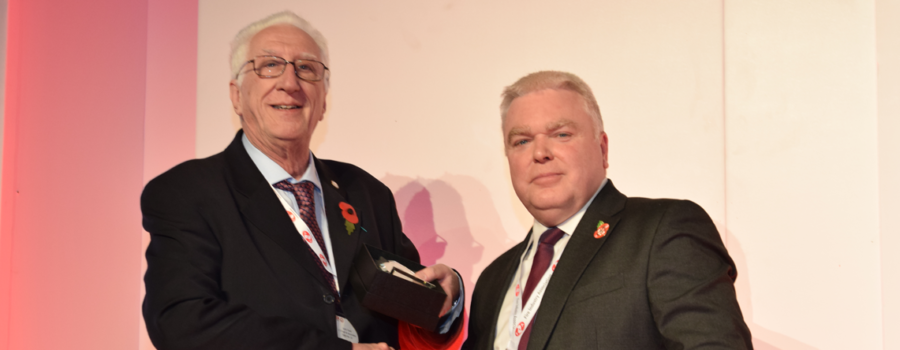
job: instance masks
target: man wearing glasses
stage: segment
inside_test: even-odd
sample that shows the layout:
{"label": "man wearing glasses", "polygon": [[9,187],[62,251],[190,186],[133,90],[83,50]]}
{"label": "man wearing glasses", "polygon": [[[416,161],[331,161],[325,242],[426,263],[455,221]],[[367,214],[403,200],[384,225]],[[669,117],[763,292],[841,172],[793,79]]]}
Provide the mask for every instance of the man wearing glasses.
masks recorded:
{"label": "man wearing glasses", "polygon": [[[323,36],[307,22],[291,12],[281,12],[250,25],[239,32],[232,43],[230,95],[235,112],[240,116],[242,128],[225,151],[209,158],[184,162],[148,183],[141,198],[144,228],[152,235],[147,252],[146,294],[143,311],[150,337],[157,349],[387,349],[399,346],[398,321],[363,308],[348,281],[351,263],[359,248],[365,243],[418,262],[418,251],[402,232],[390,189],[354,165],[315,158],[309,148],[312,133],[325,114],[329,77],[327,48]],[[441,313],[446,319],[437,335],[416,329],[410,331],[440,342],[458,333],[462,304],[460,279],[448,266],[437,264],[416,273],[422,279],[439,282],[448,295]]]}

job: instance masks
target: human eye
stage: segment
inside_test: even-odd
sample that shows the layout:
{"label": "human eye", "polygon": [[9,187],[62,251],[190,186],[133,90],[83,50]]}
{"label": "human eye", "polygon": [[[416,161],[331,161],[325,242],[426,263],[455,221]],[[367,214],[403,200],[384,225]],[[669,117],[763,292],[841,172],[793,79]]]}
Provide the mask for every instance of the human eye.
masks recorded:
{"label": "human eye", "polygon": [[563,126],[551,133],[552,137],[559,139],[568,139],[572,138],[575,134],[575,130],[569,127],[565,126]]}
{"label": "human eye", "polygon": [[517,147],[522,146],[528,143],[530,141],[526,138],[516,138],[518,139],[513,139],[511,142],[511,146],[513,147]]}
{"label": "human eye", "polygon": [[262,68],[276,68],[282,66],[284,63],[277,59],[273,58],[261,58],[259,63],[259,67]]}
{"label": "human eye", "polygon": [[306,62],[300,61],[298,61],[296,65],[297,70],[299,71],[303,71],[310,72],[315,70],[315,69],[313,65]]}

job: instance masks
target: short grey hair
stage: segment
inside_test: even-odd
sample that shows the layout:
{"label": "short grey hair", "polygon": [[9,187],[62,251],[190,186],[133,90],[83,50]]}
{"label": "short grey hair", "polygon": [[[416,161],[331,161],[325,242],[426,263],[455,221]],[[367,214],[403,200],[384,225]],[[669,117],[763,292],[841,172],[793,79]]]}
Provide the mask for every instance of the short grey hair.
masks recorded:
{"label": "short grey hair", "polygon": [[[329,67],[329,56],[327,42],[324,36],[306,20],[302,18],[290,11],[285,10],[281,12],[273,14],[265,18],[250,24],[239,31],[231,43],[231,77],[238,76],[237,81],[240,86],[243,77],[238,75],[241,68],[247,60],[249,44],[253,37],[259,32],[272,26],[284,24],[291,25],[307,33],[314,41],[320,50],[322,63]],[[330,74],[326,70],[325,81],[326,92],[328,90]]]}
{"label": "short grey hair", "polygon": [[541,71],[529,74],[521,78],[513,84],[505,88],[502,94],[501,113],[501,122],[505,123],[507,113],[511,104],[515,99],[531,93],[547,89],[566,90],[574,92],[581,96],[585,103],[585,111],[593,118],[595,129],[595,135],[598,137],[603,129],[603,124],[599,106],[589,86],[580,78],[572,73],[557,71]]}

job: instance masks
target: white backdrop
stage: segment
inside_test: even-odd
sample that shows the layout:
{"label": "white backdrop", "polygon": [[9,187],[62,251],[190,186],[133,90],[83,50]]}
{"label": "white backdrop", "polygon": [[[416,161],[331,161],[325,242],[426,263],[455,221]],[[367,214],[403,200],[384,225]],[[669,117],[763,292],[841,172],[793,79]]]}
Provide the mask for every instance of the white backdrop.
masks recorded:
{"label": "white backdrop", "polygon": [[247,23],[283,9],[291,9],[317,26],[330,42],[332,82],[326,118],[316,132],[312,148],[319,157],[355,163],[386,183],[394,192],[407,233],[419,247],[425,263],[443,262],[460,270],[470,293],[476,278],[491,260],[524,237],[532,219],[513,193],[502,148],[498,108],[501,89],[527,73],[547,69],[572,71],[593,86],[610,140],[610,178],[628,196],[688,198],[701,204],[715,221],[739,269],[738,295],[758,349],[876,349],[893,340],[883,333],[882,307],[897,297],[882,295],[883,272],[897,269],[881,263],[879,211],[879,155],[900,153],[896,146],[878,143],[875,1],[729,1],[713,0],[679,1],[472,1],[300,1],[200,0],[196,155],[201,158],[223,150],[239,126],[228,99],[228,44],[233,35]]}

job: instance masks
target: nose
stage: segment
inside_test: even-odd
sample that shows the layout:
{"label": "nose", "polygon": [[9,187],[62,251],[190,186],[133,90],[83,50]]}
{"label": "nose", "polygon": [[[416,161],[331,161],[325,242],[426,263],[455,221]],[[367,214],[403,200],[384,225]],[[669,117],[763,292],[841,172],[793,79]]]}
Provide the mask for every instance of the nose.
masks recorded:
{"label": "nose", "polygon": [[535,162],[542,164],[554,159],[551,142],[545,135],[539,135],[534,138],[533,143],[533,157]]}
{"label": "nose", "polygon": [[295,92],[301,90],[300,80],[296,73],[296,69],[293,64],[288,64],[285,68],[285,70],[281,76],[277,77],[277,85],[278,89],[283,90],[289,93]]}

